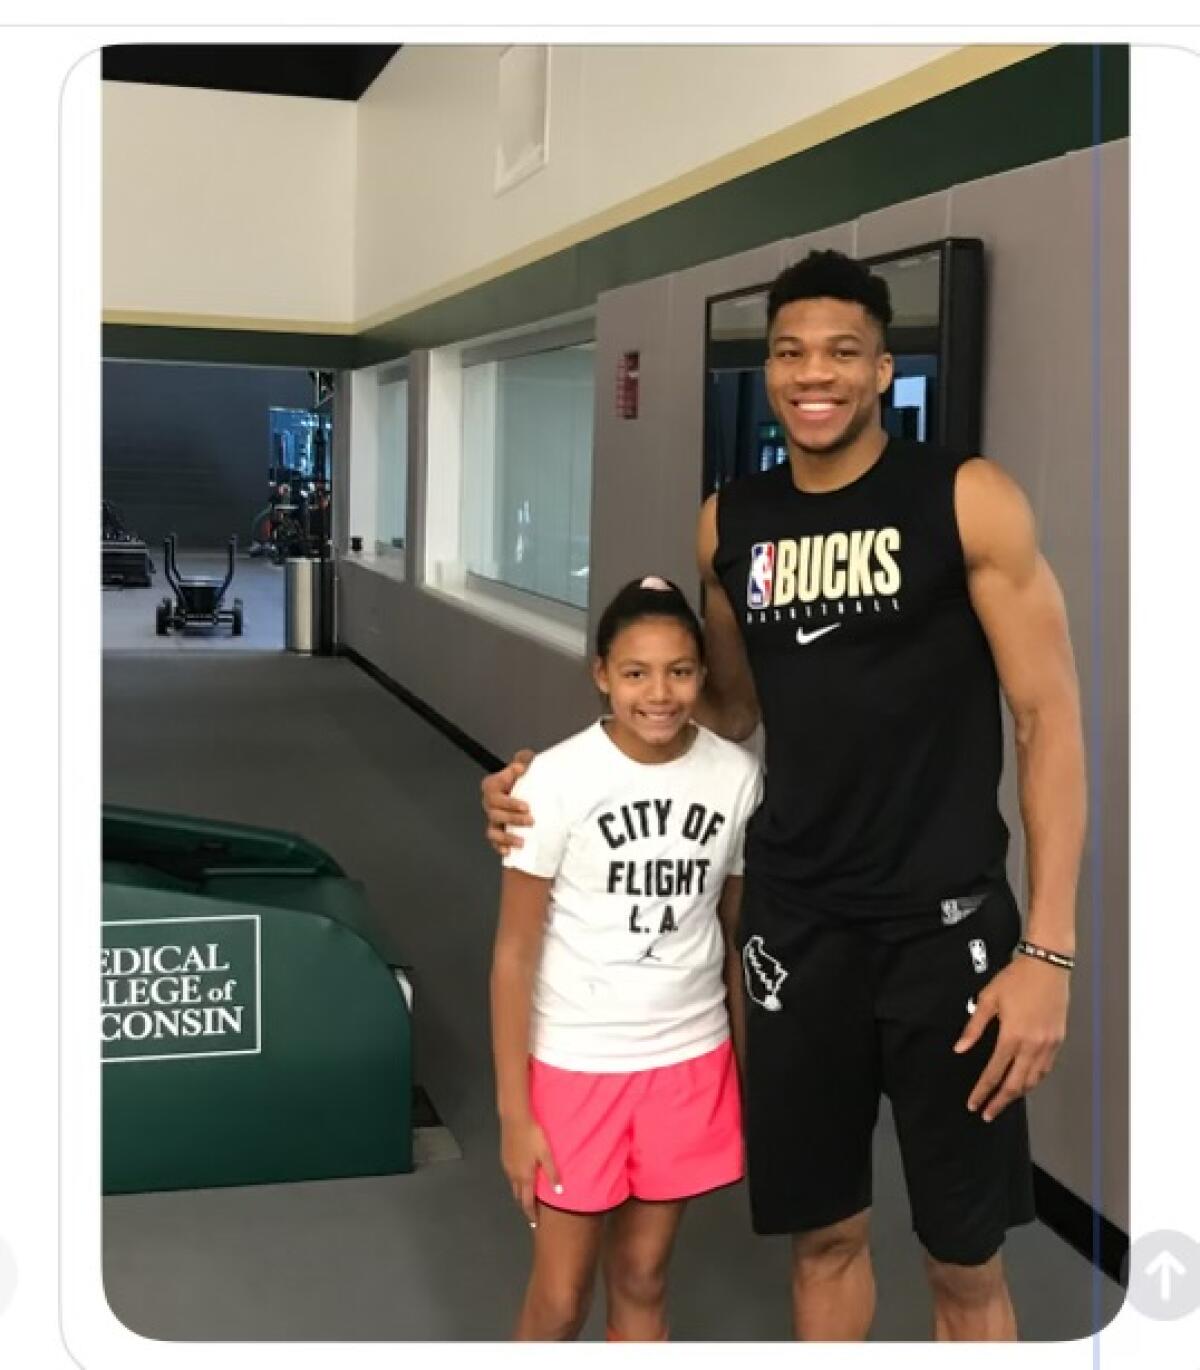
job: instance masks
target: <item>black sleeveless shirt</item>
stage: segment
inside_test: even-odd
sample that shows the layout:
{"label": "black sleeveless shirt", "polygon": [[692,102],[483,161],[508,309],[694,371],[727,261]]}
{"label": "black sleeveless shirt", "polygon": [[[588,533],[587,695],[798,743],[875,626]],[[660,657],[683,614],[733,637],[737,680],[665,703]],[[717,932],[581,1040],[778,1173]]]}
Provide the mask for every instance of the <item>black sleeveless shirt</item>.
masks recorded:
{"label": "black sleeveless shirt", "polygon": [[799,910],[901,927],[954,921],[974,897],[1003,881],[1008,835],[996,800],[1003,756],[998,681],[989,645],[968,598],[965,565],[954,506],[955,473],[966,458],[931,446],[891,439],[874,466],[846,487],[817,495],[795,489],[789,464],[730,483],[718,495],[715,571],[739,620],[759,698],[766,737],[766,795],[747,832],[747,876]]}

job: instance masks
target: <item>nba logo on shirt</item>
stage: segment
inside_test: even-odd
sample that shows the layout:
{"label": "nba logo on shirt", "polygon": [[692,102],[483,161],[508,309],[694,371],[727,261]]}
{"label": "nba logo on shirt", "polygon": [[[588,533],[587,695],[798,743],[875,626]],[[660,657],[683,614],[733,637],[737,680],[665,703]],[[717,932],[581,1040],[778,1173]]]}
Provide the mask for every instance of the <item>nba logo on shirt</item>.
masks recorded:
{"label": "nba logo on shirt", "polygon": [[747,609],[759,609],[770,607],[775,555],[774,543],[754,543],[751,552],[751,558],[747,592]]}

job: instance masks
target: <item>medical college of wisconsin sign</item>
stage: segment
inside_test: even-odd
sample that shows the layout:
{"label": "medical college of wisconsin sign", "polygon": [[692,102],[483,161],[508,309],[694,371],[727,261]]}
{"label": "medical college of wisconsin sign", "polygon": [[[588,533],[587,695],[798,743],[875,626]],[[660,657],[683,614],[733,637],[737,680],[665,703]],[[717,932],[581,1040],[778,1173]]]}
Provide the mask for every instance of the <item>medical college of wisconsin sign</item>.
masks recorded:
{"label": "medical college of wisconsin sign", "polygon": [[152,919],[105,922],[102,926],[101,977],[101,1019],[102,1059],[110,1063],[253,1054],[261,1052],[261,921],[259,915],[226,915],[209,917]]}

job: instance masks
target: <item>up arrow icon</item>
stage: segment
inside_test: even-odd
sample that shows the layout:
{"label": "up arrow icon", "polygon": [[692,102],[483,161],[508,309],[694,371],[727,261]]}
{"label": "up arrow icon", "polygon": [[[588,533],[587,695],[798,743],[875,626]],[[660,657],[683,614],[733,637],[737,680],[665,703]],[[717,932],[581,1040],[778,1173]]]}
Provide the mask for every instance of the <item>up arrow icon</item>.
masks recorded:
{"label": "up arrow icon", "polygon": [[1142,1315],[1157,1321],[1170,1321],[1187,1317],[1200,1308],[1200,1244],[1180,1231],[1165,1228],[1149,1232],[1134,1241],[1121,1264],[1129,1300]]}
{"label": "up arrow icon", "polygon": [[1187,1273],[1187,1267],[1169,1251],[1164,1249],[1145,1267],[1145,1273],[1152,1279],[1157,1276],[1159,1280],[1160,1295],[1163,1302],[1170,1302],[1172,1278],[1181,1277]]}

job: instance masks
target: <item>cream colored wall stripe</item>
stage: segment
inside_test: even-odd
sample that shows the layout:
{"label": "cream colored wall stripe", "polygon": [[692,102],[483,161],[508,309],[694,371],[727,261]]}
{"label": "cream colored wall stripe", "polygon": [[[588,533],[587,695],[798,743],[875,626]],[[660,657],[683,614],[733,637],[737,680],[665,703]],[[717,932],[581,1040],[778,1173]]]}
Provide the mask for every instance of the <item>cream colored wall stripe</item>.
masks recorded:
{"label": "cream colored wall stripe", "polygon": [[1042,53],[1052,45],[968,46],[854,97],[578,223],[421,294],[373,313],[355,324],[107,309],[102,316],[105,323],[164,327],[245,330],[347,336],[366,331],[456,295],[713,188],[728,181],[794,155]]}
{"label": "cream colored wall stripe", "polygon": [[105,324],[181,328],[203,328],[213,330],[236,330],[317,335],[353,336],[360,330],[354,323],[271,318],[257,318],[204,314],[179,314],[163,311],[108,309],[103,311],[102,319]]}

